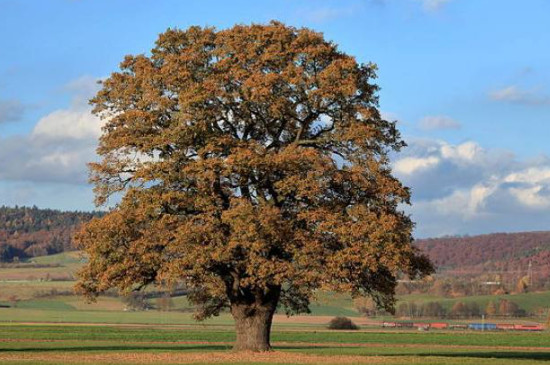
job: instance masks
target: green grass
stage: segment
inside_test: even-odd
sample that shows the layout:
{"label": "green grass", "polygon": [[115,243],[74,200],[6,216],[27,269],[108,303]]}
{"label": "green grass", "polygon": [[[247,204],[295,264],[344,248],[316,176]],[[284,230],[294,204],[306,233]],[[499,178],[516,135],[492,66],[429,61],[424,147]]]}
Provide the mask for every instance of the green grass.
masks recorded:
{"label": "green grass", "polygon": [[346,294],[333,293],[329,292],[319,292],[310,306],[311,311],[311,315],[324,316],[341,316],[356,317],[361,315],[353,307],[353,302],[350,296]]}
{"label": "green grass", "polygon": [[398,299],[398,304],[404,302],[413,302],[418,304],[437,301],[444,307],[449,310],[457,302],[463,302],[467,303],[472,302],[477,302],[482,309],[485,308],[489,301],[493,301],[497,304],[500,299],[504,299],[515,302],[521,308],[529,312],[541,307],[547,307],[550,302],[550,291],[546,291],[544,292],[540,292],[517,294],[495,295],[483,295],[452,298],[444,298],[431,295],[412,295],[400,296]]}
{"label": "green grass", "polygon": [[[313,330],[291,331],[274,329],[272,336],[273,342],[321,344],[362,344],[425,345],[471,346],[530,347],[539,348],[544,347],[546,352],[550,347],[550,333],[546,332],[444,332],[425,332],[369,331],[349,332],[322,330],[317,331]],[[101,326],[79,325],[64,326],[56,325],[5,325],[0,325],[0,338],[36,340],[97,341],[106,341],[119,340],[129,342],[172,342],[183,341],[232,342],[236,338],[232,326],[225,329],[193,328],[170,328],[155,326],[128,327],[124,326]],[[0,342],[0,346],[10,346],[10,344]]]}
{"label": "green grass", "polygon": [[57,254],[44,256],[34,257],[27,261],[34,262],[40,264],[57,264],[61,265],[74,264],[78,264],[82,263],[82,251],[71,251],[69,252],[64,252]]}
{"label": "green grass", "polygon": [[[47,300],[30,300],[18,302],[16,308],[23,309],[35,309],[43,310],[66,311],[71,311],[75,309],[74,307],[61,300],[45,299]],[[4,304],[9,304],[7,303],[1,303]]]}
{"label": "green grass", "polygon": [[[0,308],[0,363],[16,365],[27,364],[63,364],[57,360],[48,359],[49,354],[67,354],[78,359],[93,354],[106,355],[104,360],[86,362],[93,364],[120,364],[116,360],[110,361],[108,355],[141,353],[144,357],[154,354],[193,354],[209,352],[228,352],[235,338],[233,318],[227,313],[198,324],[193,318],[190,305],[184,296],[172,298],[173,309],[178,311],[162,312],[154,310],[135,312],[122,310],[123,306],[118,298],[100,298],[97,304],[85,305],[81,297],[70,295],[35,297],[39,294],[71,291],[75,282],[55,281],[1,281],[12,278],[44,277],[72,273],[81,265],[79,254],[72,252],[32,259],[35,263],[61,265],[47,268],[0,268],[0,302],[7,305],[10,294],[20,298],[16,308]],[[328,331],[324,323],[289,323],[275,323],[272,338],[276,351],[332,357],[327,362],[341,365],[340,356],[360,356],[372,363],[395,364],[438,364],[525,365],[550,363],[550,333],[485,332],[437,331],[422,332],[412,331],[382,331],[373,328],[356,332]],[[476,301],[482,308],[490,300],[509,299],[529,311],[550,302],[550,292],[495,296],[479,296],[460,298],[441,298],[425,295],[411,295],[400,297],[400,301],[426,302],[438,301],[448,308],[458,301]],[[350,296],[321,291],[311,305],[312,315],[359,317]],[[23,354],[37,354],[40,358],[30,360],[17,357]],[[24,322],[48,322],[48,324],[20,325]],[[185,341],[201,341],[205,344],[190,344]],[[3,359],[3,355],[10,355],[11,359]],[[154,305],[156,298],[148,301]]]}
{"label": "green grass", "polygon": [[[134,311],[114,311],[92,310],[67,310],[61,311],[42,308],[37,308],[29,309],[21,307],[24,302],[19,302],[17,308],[0,308],[0,322],[54,322],[99,323],[128,324],[189,324],[196,325],[197,323],[192,317],[192,313],[172,312],[159,312],[155,310],[132,312]],[[229,314],[224,315],[207,320],[204,325],[232,325],[233,322]]]}
{"label": "green grass", "polygon": [[357,317],[360,315],[355,309],[345,308],[331,305],[313,304],[310,307],[311,315],[320,316],[338,316]]}
{"label": "green grass", "polygon": [[[30,261],[41,264],[55,264],[61,266],[46,268],[0,268],[0,301],[5,300],[10,295],[16,295],[22,299],[32,299],[33,292],[50,290],[55,287],[61,290],[71,290],[75,282],[63,282],[47,281],[42,283],[37,279],[43,279],[47,276],[55,278],[74,274],[82,264],[82,252],[76,251],[32,258]],[[470,302],[477,302],[483,309],[491,299],[497,303],[499,299],[506,299],[516,302],[522,309],[531,312],[550,303],[550,291],[545,292],[494,296],[488,295],[453,298],[443,298],[430,295],[408,295],[398,297],[397,305],[404,302],[414,302],[419,304],[431,301],[438,301],[449,310],[457,301]],[[349,295],[321,292],[311,306],[312,315],[341,316],[356,317],[360,315],[353,306],[353,301]],[[191,310],[190,306],[185,297],[173,298],[174,309],[183,310]],[[2,282],[2,280],[18,280],[36,279],[26,282]],[[155,304],[155,300],[151,299],[150,303]]]}
{"label": "green grass", "polygon": [[[550,359],[550,335],[546,333],[475,333],[429,332],[425,333],[409,332],[349,332],[327,331],[294,331],[274,330],[272,337],[275,350],[283,353],[316,355],[328,357],[327,363],[339,364],[343,356],[361,356],[370,363],[397,364],[442,364],[446,365],[463,364],[512,364],[527,365],[548,363]],[[132,354],[138,353],[145,357],[151,354],[171,354],[178,355],[228,352],[235,337],[232,330],[190,329],[162,328],[155,326],[133,327],[109,326],[0,325],[0,360],[4,354],[17,358],[18,354],[36,355],[39,360],[33,360],[33,364],[63,363],[47,361],[50,354],[70,354],[71,359],[95,354],[103,357],[93,364],[109,364],[109,355]],[[12,359],[1,364],[30,364],[28,360]],[[284,355],[277,355],[275,359],[280,357],[284,360]],[[250,364],[255,362],[238,362]]]}

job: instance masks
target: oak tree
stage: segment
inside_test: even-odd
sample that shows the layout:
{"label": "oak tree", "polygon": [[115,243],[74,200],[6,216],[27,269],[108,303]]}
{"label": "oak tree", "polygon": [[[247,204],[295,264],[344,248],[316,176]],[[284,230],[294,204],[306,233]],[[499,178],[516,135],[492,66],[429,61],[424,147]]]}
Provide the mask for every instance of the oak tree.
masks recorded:
{"label": "oak tree", "polygon": [[76,238],[90,259],[80,274],[78,290],[92,297],[113,286],[123,291],[137,290],[149,284],[170,285],[181,282],[189,289],[189,300],[197,306],[197,319],[206,318],[228,308],[235,319],[237,336],[235,350],[269,350],[272,318],[278,306],[289,314],[308,311],[309,302],[318,290],[348,292],[355,296],[369,296],[381,307],[392,311],[397,278],[402,272],[414,277],[433,271],[430,262],[412,246],[410,218],[400,210],[400,205],[409,202],[409,191],[391,173],[388,154],[405,146],[394,123],[383,119],[379,113],[375,64],[360,64],[319,33],[272,22],[265,25],[238,25],[220,32],[212,28],[191,27],[186,30],[170,29],[160,35],[149,55],[126,56],[118,71],[102,82],[102,88],[92,100],[93,112],[106,120],[97,151],[102,160],[90,165],[98,205],[105,204],[112,195],[120,199],[108,214],[87,224]]}

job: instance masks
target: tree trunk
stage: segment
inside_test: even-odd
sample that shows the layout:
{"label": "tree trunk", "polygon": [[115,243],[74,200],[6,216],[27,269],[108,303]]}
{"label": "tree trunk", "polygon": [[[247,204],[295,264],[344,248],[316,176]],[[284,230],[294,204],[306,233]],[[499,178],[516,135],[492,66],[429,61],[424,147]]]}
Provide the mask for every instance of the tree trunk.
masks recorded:
{"label": "tree trunk", "polygon": [[231,312],[235,321],[236,331],[236,341],[233,349],[237,351],[268,351],[271,349],[270,340],[270,336],[272,321],[278,302],[280,292],[280,288],[276,288],[275,290],[258,298],[253,302],[246,302],[237,301],[231,304]]}
{"label": "tree trunk", "polygon": [[258,308],[250,310],[251,308],[240,306],[232,306],[231,311],[235,320],[236,332],[236,341],[234,346],[234,350],[241,351],[266,351],[270,350],[270,334],[273,315],[273,311],[269,310],[259,309]]}

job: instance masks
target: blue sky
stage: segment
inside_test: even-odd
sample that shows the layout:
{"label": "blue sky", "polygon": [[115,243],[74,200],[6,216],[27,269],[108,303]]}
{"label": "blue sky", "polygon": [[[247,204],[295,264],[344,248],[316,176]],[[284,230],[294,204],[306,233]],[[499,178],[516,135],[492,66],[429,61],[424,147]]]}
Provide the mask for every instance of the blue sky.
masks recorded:
{"label": "blue sky", "polygon": [[413,191],[413,206],[408,209],[417,223],[416,233],[418,237],[460,234],[550,229],[550,0],[533,0],[526,2],[494,0],[401,0],[205,1],[0,0],[0,204],[88,210],[93,208],[91,187],[86,184],[87,173],[84,163],[95,159],[93,151],[100,128],[99,122],[90,115],[86,100],[96,91],[94,81],[113,73],[125,54],[147,53],[159,33],[170,27],[185,28],[193,24],[225,28],[237,23],[265,22],[274,19],[296,26],[305,26],[320,31],[361,62],[378,63],[381,109],[387,117],[397,119],[403,135],[410,147],[394,158],[394,171]]}

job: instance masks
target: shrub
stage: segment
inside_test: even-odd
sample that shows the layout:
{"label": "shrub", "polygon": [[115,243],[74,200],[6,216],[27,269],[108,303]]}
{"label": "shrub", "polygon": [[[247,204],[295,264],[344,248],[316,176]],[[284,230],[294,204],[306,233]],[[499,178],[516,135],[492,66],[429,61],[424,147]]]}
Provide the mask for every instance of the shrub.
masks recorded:
{"label": "shrub", "polygon": [[329,329],[344,330],[357,330],[358,326],[350,319],[346,317],[334,317],[330,322],[328,327]]}

